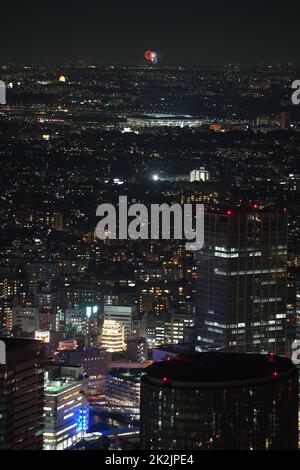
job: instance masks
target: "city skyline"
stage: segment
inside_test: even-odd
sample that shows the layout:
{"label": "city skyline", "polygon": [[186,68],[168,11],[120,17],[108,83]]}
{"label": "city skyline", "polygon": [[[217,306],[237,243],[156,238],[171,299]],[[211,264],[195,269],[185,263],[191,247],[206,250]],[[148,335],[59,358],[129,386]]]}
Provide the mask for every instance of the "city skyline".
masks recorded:
{"label": "city skyline", "polygon": [[300,71],[297,50],[299,6],[294,0],[287,5],[272,1],[158,2],[147,3],[112,1],[17,2],[13,0],[2,5],[0,89],[0,449],[63,451],[68,450],[98,450],[106,464],[127,462],[139,463],[135,451],[164,451],[169,460],[161,462],[162,453],[153,457],[156,464],[197,463],[199,450],[293,450],[300,446],[299,370],[300,318]]}

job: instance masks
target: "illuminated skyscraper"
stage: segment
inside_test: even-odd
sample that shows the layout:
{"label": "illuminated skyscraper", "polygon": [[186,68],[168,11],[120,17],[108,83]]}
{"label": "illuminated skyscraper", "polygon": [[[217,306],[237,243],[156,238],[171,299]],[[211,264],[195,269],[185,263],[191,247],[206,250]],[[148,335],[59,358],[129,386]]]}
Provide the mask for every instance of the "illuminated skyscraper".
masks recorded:
{"label": "illuminated skyscraper", "polygon": [[297,449],[298,371],[289,359],[272,355],[260,355],[210,352],[169,358],[162,362],[155,363],[147,368],[141,380],[141,449],[152,450],[260,450]]}
{"label": "illuminated skyscraper", "polygon": [[218,348],[233,352],[273,352],[284,355],[286,351],[287,317],[287,215],[286,211],[260,211],[256,206],[250,211],[238,211],[230,210],[205,213],[205,225],[204,248],[198,253],[197,306],[196,319],[197,349],[201,351]]}
{"label": "illuminated skyscraper", "polygon": [[129,339],[132,334],[132,324],[133,316],[135,312],[136,308],[132,306],[107,305],[106,305],[104,307],[104,319],[109,320],[113,320],[123,325],[124,325],[124,329],[125,339]]}
{"label": "illuminated skyscraper", "polygon": [[43,437],[44,441],[44,450],[63,450],[70,447],[79,441],[88,429],[88,413],[89,413],[87,400],[82,392],[84,384],[82,377],[82,369],[78,367],[67,367],[62,366],[48,372],[46,374],[45,388],[44,423]]}
{"label": "illuminated skyscraper", "polygon": [[134,418],[139,418],[140,408],[140,382],[144,369],[142,368],[132,369],[118,368],[110,370],[106,377],[106,395],[107,405],[113,409],[120,412],[124,415],[125,414]]}
{"label": "illuminated skyscraper", "polygon": [[124,339],[124,325],[121,324],[113,320],[104,320],[102,329],[101,340],[101,346],[105,351],[110,352],[120,352],[125,351],[126,347]]}

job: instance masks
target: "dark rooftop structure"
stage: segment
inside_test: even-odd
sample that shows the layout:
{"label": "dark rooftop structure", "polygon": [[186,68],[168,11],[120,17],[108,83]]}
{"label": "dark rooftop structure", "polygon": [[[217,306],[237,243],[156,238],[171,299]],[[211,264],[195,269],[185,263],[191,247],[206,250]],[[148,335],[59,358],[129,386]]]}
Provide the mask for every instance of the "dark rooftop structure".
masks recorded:
{"label": "dark rooftop structure", "polygon": [[169,383],[182,383],[189,386],[194,384],[198,387],[211,385],[215,387],[219,384],[229,383],[240,385],[242,381],[243,383],[278,380],[292,372],[295,368],[290,359],[272,354],[261,355],[259,354],[244,354],[213,352],[206,352],[183,355],[179,355],[174,358],[167,357],[165,361],[153,364],[146,369],[146,378],[160,380],[167,385]]}
{"label": "dark rooftop structure", "polygon": [[8,351],[12,351],[20,348],[27,347],[31,344],[31,345],[35,345],[39,344],[38,340],[31,339],[25,338],[14,338],[0,337],[0,340],[4,342],[6,346],[6,350]]}

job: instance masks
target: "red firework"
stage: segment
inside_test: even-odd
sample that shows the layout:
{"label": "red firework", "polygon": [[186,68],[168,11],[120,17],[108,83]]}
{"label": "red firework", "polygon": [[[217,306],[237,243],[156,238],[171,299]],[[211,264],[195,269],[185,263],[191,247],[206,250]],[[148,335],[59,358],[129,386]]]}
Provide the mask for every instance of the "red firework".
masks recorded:
{"label": "red firework", "polygon": [[144,55],[144,56],[147,61],[151,61],[152,57],[152,53],[153,54],[151,50],[147,50]]}

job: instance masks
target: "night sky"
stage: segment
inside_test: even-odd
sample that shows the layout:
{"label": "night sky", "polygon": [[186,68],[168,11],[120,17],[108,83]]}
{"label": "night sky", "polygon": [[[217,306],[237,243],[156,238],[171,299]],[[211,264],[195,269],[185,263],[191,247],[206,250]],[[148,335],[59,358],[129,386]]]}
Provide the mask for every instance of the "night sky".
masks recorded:
{"label": "night sky", "polygon": [[170,1],[120,0],[39,0],[8,0],[1,3],[1,26],[0,35],[1,47],[0,62],[41,63],[49,60],[62,61],[78,59],[103,64],[137,64],[143,62],[143,51],[149,48],[160,52],[162,58],[161,63],[168,65],[218,64],[232,62],[251,64],[262,62],[300,62],[298,51],[300,15],[300,0],[283,0],[279,3],[275,0],[222,0],[212,0],[208,2],[201,0]]}

